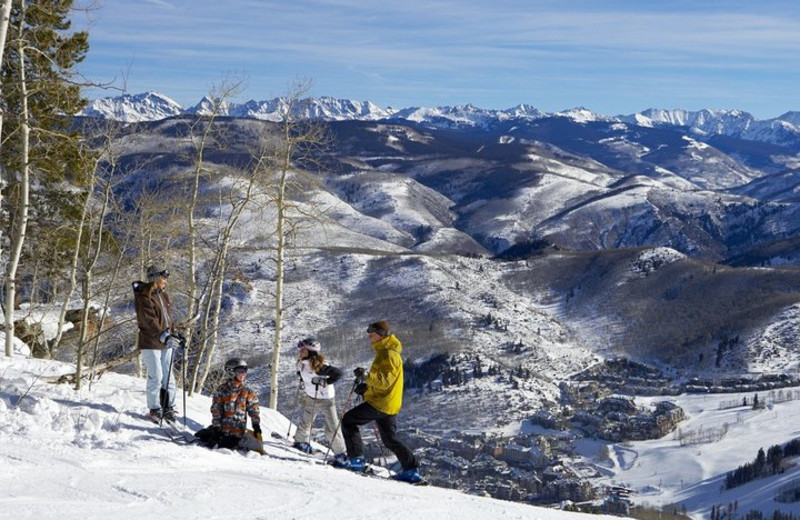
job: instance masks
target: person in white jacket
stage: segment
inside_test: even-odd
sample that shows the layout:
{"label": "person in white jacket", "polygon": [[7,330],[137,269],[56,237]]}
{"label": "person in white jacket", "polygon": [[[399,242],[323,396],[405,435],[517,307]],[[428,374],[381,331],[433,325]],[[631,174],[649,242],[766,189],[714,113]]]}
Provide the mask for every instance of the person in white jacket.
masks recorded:
{"label": "person in white jacket", "polygon": [[311,428],[318,412],[323,411],[325,422],[325,434],[335,459],[346,459],[346,447],[340,429],[338,429],[339,421],[336,407],[334,383],[342,377],[342,371],[325,363],[325,357],[320,353],[321,347],[320,342],[313,338],[305,338],[298,343],[299,355],[297,365],[298,372],[304,392],[302,396],[302,416],[294,436],[294,448],[309,453],[313,450],[310,444]]}

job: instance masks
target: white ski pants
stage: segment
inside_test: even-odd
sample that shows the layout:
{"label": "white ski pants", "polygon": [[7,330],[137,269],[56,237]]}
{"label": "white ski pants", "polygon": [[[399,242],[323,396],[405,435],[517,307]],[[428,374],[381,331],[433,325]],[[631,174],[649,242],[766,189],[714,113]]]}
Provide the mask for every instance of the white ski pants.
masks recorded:
{"label": "white ski pants", "polygon": [[335,455],[345,452],[346,448],[340,429],[336,431],[339,421],[335,401],[335,399],[315,399],[304,393],[302,399],[302,417],[294,436],[294,442],[309,442],[310,438],[311,430],[314,420],[318,412],[323,412],[325,421],[325,434],[326,438],[330,444],[331,452]]}

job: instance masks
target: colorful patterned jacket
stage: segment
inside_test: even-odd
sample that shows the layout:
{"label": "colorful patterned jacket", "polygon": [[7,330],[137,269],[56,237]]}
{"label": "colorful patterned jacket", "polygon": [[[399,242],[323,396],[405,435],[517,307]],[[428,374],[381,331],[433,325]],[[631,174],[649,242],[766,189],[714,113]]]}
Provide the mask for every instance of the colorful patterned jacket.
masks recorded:
{"label": "colorful patterned jacket", "polygon": [[213,394],[211,410],[212,418],[212,426],[219,426],[222,434],[240,437],[244,435],[247,424],[247,416],[249,415],[253,425],[260,423],[260,414],[257,394],[243,383],[238,382],[234,377],[223,382]]}

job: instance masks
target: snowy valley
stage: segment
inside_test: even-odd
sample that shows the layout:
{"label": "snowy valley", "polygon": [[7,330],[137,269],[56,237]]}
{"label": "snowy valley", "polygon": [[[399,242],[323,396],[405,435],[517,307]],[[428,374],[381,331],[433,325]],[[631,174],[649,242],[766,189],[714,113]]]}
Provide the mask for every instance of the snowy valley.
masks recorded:
{"label": "snowy valley", "polygon": [[[800,134],[795,115],[761,123],[744,114],[647,111],[634,117],[604,117],[582,110],[547,115],[531,107],[491,113],[472,107],[388,110],[373,105],[325,98],[302,114],[325,120],[335,145],[318,153],[313,180],[298,177],[289,212],[293,225],[286,261],[279,410],[265,411],[273,431],[283,432],[295,411],[294,343],[303,336],[316,335],[330,361],[349,372],[372,358],[363,333],[370,322],[386,317],[403,343],[408,386],[399,427],[425,460],[423,470],[437,487],[408,489],[306,464],[175,446],[136,416],[144,411],[143,384],[132,361],[106,373],[81,392],[48,381],[75,370],[68,349],[56,361],[33,360],[23,345],[18,356],[0,361],[0,455],[7,467],[3,506],[19,516],[39,517],[55,506],[64,510],[60,518],[104,518],[121,513],[138,518],[220,517],[231,509],[253,518],[310,518],[337,509],[345,519],[392,515],[402,499],[418,518],[572,518],[571,514],[543,508],[577,503],[586,510],[600,509],[623,488],[623,514],[631,503],[705,520],[721,508],[737,519],[752,511],[800,514],[800,503],[775,499],[799,478],[793,457],[787,457],[781,473],[722,491],[725,474],[755,459],[758,449],[791,442],[797,435],[800,316],[800,201],[796,196]],[[126,121],[115,143],[120,150],[115,188],[122,207],[135,214],[139,197],[154,194],[163,207],[182,208],[192,140],[189,132],[204,103],[188,111],[153,94],[94,103],[81,122],[94,125],[96,117]],[[234,355],[249,358],[252,382],[265,398],[269,393],[269,362],[275,325],[274,206],[264,202],[247,209],[233,235],[215,366]],[[272,123],[277,101],[237,105],[215,124],[220,136],[207,151],[199,224],[211,238],[230,208],[221,201],[246,166],[258,127]],[[108,306],[114,341],[102,354],[105,360],[133,350],[132,304],[126,278]],[[187,265],[177,246],[164,254],[179,312],[188,299],[183,274]],[[17,314],[51,338],[52,309],[22,304]],[[209,423],[207,396],[190,397],[186,422],[193,431]],[[34,490],[22,485],[40,473],[52,475]],[[142,275],[132,261],[123,274],[132,280]]]}

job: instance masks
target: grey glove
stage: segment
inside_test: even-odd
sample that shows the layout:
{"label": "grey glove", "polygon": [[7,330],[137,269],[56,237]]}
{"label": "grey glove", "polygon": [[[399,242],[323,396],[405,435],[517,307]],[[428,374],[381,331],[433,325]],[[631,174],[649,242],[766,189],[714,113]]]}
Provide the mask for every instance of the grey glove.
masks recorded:
{"label": "grey glove", "polygon": [[172,335],[169,335],[167,339],[165,344],[167,349],[176,349],[180,347],[181,347],[181,343],[179,339]]}

